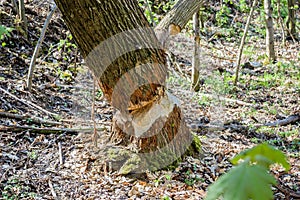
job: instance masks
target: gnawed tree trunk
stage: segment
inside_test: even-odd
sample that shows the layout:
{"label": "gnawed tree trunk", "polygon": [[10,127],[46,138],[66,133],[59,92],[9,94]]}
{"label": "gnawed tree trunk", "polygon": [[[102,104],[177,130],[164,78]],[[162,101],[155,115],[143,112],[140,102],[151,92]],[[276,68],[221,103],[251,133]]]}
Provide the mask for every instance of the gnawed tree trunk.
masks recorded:
{"label": "gnawed tree trunk", "polygon": [[[61,12],[65,21],[78,45],[89,67],[97,78],[100,86],[108,101],[118,110],[113,120],[112,134],[110,138],[112,142],[132,147],[138,154],[131,156],[127,153],[118,153],[126,159],[128,154],[127,164],[122,166],[122,173],[128,173],[134,169],[128,169],[134,162],[139,167],[134,167],[136,172],[159,169],[167,166],[183,155],[191,144],[194,137],[187,129],[177,99],[165,90],[165,82],[167,75],[166,60],[164,50],[162,50],[154,32],[150,27],[136,0],[54,0]],[[190,153],[198,153],[200,146],[196,148],[189,148]]]}
{"label": "gnawed tree trunk", "polygon": [[193,16],[194,13],[198,12],[203,4],[206,0],[178,0],[171,10],[168,13],[155,28],[155,31],[157,35],[160,42],[164,45],[170,35],[175,35],[179,33]]}
{"label": "gnawed tree trunk", "polygon": [[272,11],[271,0],[264,0],[264,5],[266,25],[266,46],[267,54],[269,58],[271,61],[275,61],[276,59],[274,45],[274,33],[273,22]]}

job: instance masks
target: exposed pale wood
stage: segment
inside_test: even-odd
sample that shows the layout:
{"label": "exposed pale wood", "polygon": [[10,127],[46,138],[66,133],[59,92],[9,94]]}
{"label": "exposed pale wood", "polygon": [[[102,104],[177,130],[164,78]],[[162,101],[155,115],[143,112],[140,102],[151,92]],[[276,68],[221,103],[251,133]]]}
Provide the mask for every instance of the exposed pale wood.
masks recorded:
{"label": "exposed pale wood", "polygon": [[[159,151],[166,147],[166,151],[172,152],[173,158],[184,153],[186,145],[191,144],[192,135],[187,129],[183,121],[183,116],[177,102],[166,93],[165,84],[167,75],[166,56],[153,30],[150,26],[137,1],[129,0],[108,0],[104,1],[86,0],[55,0],[56,4],[61,11],[62,15],[90,69],[91,69],[98,80],[99,85],[108,101],[118,110],[118,115],[114,116],[111,139],[112,142],[124,145],[135,145],[139,152],[146,153],[146,152]],[[174,109],[168,109],[164,112],[157,112],[157,107],[164,103]],[[136,135],[135,133],[143,133],[145,130],[144,135]],[[149,122],[145,119],[151,119]]]}
{"label": "exposed pale wood", "polygon": [[179,33],[192,18],[194,14],[194,13],[198,12],[203,4],[207,0],[178,0],[174,6],[161,21],[157,26],[155,29],[155,31],[160,42],[164,45],[170,35],[173,35]]}

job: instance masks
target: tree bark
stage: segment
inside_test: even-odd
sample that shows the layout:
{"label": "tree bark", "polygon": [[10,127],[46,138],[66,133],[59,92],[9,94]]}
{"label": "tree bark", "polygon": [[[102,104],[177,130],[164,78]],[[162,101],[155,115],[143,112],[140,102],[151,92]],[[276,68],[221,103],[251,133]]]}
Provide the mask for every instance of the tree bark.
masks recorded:
{"label": "tree bark", "polygon": [[90,69],[98,79],[99,84],[108,101],[118,110],[114,117],[112,130],[111,141],[126,146],[134,147],[139,154],[141,166],[138,170],[147,169],[154,170],[165,167],[170,164],[183,154],[192,142],[194,136],[187,130],[177,99],[165,91],[165,82],[167,75],[166,59],[164,51],[138,5],[137,1],[131,0],[55,0],[60,11]]}
{"label": "tree bark", "polygon": [[274,45],[274,35],[273,20],[272,13],[271,0],[264,0],[264,7],[266,18],[265,16],[266,24],[266,46],[267,54],[269,58],[271,61],[275,61],[276,59]]}
{"label": "tree bark", "polygon": [[296,1],[294,0],[288,0],[288,15],[287,26],[289,33],[289,34],[294,41],[297,38],[296,27],[295,9],[294,6],[296,5]]}
{"label": "tree bark", "polygon": [[24,32],[23,31],[23,35],[27,38],[25,39],[28,39],[28,28],[27,19],[25,13],[25,5],[24,0],[20,0],[19,3],[19,17],[21,22],[21,26]]}
{"label": "tree bark", "polygon": [[194,51],[192,67],[192,90],[196,91],[197,93],[200,89],[200,49],[200,11],[199,11],[194,14],[193,19],[194,38]]}
{"label": "tree bark", "polygon": [[237,58],[235,76],[234,84],[236,87],[239,80],[240,67],[241,61],[242,56],[245,43],[249,28],[250,24],[254,11],[255,7],[257,3],[257,0],[253,0],[249,15],[248,16],[246,24],[244,31],[244,33],[242,37],[238,52],[238,56]]}
{"label": "tree bark", "polygon": [[206,0],[178,0],[171,10],[168,13],[161,21],[157,26],[155,29],[155,31],[158,37],[159,41],[164,45],[170,35],[175,35],[179,33],[193,16],[195,14],[194,13],[198,12],[203,4]]}

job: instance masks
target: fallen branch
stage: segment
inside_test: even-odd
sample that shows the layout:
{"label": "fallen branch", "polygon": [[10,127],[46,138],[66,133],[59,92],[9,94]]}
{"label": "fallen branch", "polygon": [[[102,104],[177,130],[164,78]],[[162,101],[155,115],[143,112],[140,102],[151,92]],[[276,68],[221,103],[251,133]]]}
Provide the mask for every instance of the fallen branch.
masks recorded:
{"label": "fallen branch", "polygon": [[[0,124],[0,132],[3,131],[11,131],[16,132],[29,131],[33,133],[48,134],[60,134],[64,133],[68,134],[87,133],[91,133],[95,129],[91,128],[76,128],[72,129],[64,128],[42,128],[26,126],[10,125],[8,125]],[[106,130],[104,127],[102,128],[98,128],[97,131],[102,131]]]}
{"label": "fallen branch", "polygon": [[[221,125],[203,124],[196,124],[198,125],[193,125],[191,128],[191,130],[196,131],[204,130],[211,131],[222,131],[230,129],[232,130],[239,131],[247,129],[251,129],[249,127],[245,125],[231,124]],[[292,115],[285,119],[270,123],[262,124],[257,124],[252,127],[251,130],[256,130],[264,126],[275,127],[279,126],[283,126],[294,123],[300,121],[300,115],[298,114],[294,114],[296,115]]]}
{"label": "fallen branch", "polygon": [[300,121],[300,114],[294,114],[296,115],[292,115],[286,118],[287,119],[279,120],[275,122],[266,123],[265,126],[275,127],[280,126],[284,126],[290,124],[295,123],[299,121]]}
{"label": "fallen branch", "polygon": [[7,91],[0,87],[0,91],[1,91],[11,97],[19,101],[28,106],[32,108],[38,109],[43,112],[52,116],[58,117],[57,116],[59,115],[48,111],[37,105],[36,105],[33,103],[29,101],[22,99],[21,99]]}
{"label": "fallen branch", "polygon": [[62,166],[64,163],[63,155],[62,150],[62,146],[61,142],[58,143],[59,151],[59,157],[60,165]]}
{"label": "fallen branch", "polygon": [[5,112],[0,112],[0,117],[7,118],[22,120],[24,120],[32,122],[38,124],[56,125],[61,125],[64,123],[58,122],[45,120],[37,117],[31,116],[27,114],[28,115],[21,115]]}
{"label": "fallen branch", "polygon": [[57,196],[56,192],[55,191],[52,183],[50,179],[49,178],[48,183],[49,187],[51,191],[51,193],[53,197],[55,200],[58,199]]}

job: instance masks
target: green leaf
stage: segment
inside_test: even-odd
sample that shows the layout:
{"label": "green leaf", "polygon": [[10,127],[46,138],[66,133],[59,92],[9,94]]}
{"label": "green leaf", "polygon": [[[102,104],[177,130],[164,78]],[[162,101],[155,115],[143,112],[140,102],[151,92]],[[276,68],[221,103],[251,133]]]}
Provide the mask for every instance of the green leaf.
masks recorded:
{"label": "green leaf", "polygon": [[7,26],[0,25],[0,40],[4,39],[4,37],[6,34],[9,38],[10,34],[10,33],[13,29],[14,28],[5,27]]}
{"label": "green leaf", "polygon": [[258,165],[250,165],[246,161],[240,165],[236,167],[231,170],[226,174],[221,177],[213,184],[208,188],[208,192],[205,200],[215,200],[222,196],[224,200],[246,200],[250,199],[257,200],[268,200],[273,199],[273,195],[272,191],[271,186],[276,184],[275,178],[270,175],[265,168]]}
{"label": "green leaf", "polygon": [[267,168],[272,164],[273,164],[277,163],[282,165],[285,169],[287,172],[290,168],[290,164],[287,161],[286,156],[279,150],[278,150],[271,146],[265,143],[263,143],[251,149],[245,151],[234,157],[231,161],[234,165],[237,165],[240,159],[245,159],[243,160],[250,159],[251,163],[256,163]]}

